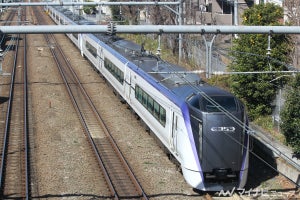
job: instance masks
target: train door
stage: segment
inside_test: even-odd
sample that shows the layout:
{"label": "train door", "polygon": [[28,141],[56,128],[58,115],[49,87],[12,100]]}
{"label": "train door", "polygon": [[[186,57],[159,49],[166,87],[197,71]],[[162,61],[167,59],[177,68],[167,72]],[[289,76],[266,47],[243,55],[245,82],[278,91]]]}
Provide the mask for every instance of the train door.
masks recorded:
{"label": "train door", "polygon": [[172,123],[171,134],[170,139],[169,143],[170,141],[170,146],[171,150],[177,154],[177,141],[178,125],[178,115],[174,112],[173,111],[172,118]]}

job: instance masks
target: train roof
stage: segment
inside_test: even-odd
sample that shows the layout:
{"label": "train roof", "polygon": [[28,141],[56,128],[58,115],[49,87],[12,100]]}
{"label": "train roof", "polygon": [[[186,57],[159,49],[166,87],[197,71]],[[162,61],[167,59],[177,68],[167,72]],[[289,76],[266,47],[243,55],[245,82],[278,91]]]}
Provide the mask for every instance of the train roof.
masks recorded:
{"label": "train roof", "polygon": [[161,59],[157,56],[143,49],[143,47],[131,41],[121,39],[113,42],[113,48],[123,55],[125,57],[135,64],[136,66],[140,68],[151,76],[159,83],[172,90],[174,88],[178,87],[182,85],[193,84],[197,84],[201,82],[201,80],[199,76],[195,74],[189,72],[184,68],[174,64],[165,61]]}
{"label": "train roof", "polygon": [[[89,34],[96,42],[100,42],[103,45],[108,45],[105,47],[109,49],[111,48],[110,52],[120,59],[125,65],[129,60],[132,64],[127,65],[133,68],[137,67],[137,72],[139,73],[153,85],[158,89],[165,92],[163,93],[170,97],[171,93],[175,94],[177,98],[172,98],[174,102],[180,103],[179,102],[185,101],[187,97],[191,95],[192,93],[197,94],[204,92],[208,95],[213,96],[220,95],[227,96],[233,94],[226,92],[226,91],[216,87],[214,87],[202,82],[200,77],[196,74],[190,72],[182,67],[165,61],[151,52],[145,50],[143,46],[135,43],[131,41],[120,38],[119,37],[101,34]],[[69,21],[75,23],[70,18]],[[111,50],[114,48],[115,52]],[[152,77],[153,80],[148,79]],[[142,70],[145,73],[141,73]]]}
{"label": "train roof", "polygon": [[[108,46],[105,47],[109,49],[111,48],[110,52],[120,59],[122,62],[126,63],[129,61],[133,64],[127,64],[134,69],[135,65],[140,74],[158,89],[164,91],[165,94],[170,97],[171,93],[176,95],[175,99],[171,97],[173,101],[178,103],[187,100],[185,99],[193,93],[196,94],[203,92],[209,95],[231,95],[231,94],[219,88],[211,86],[207,84],[202,82],[201,78],[196,74],[190,72],[182,67],[165,61],[151,52],[145,50],[143,46],[130,41],[119,37],[102,34],[89,34],[97,43],[99,42]],[[80,24],[80,19],[73,18],[79,20],[77,23]],[[148,77],[152,77],[152,82]],[[63,12],[69,10],[61,10]],[[69,18],[70,22],[74,22]],[[143,73],[138,69],[142,69]],[[113,48],[116,52],[112,51]]]}
{"label": "train roof", "polygon": [[184,68],[164,61],[157,56],[147,51],[143,50],[142,46],[130,41],[119,38],[115,38],[111,41],[112,38],[107,36],[101,35],[96,35],[99,39],[107,44],[118,52],[124,57],[133,63],[139,68],[155,79],[157,83],[159,83],[172,90],[173,88],[181,85],[190,84],[197,84],[201,82],[201,80],[199,76],[195,74],[190,73]]}
{"label": "train roof", "polygon": [[196,93],[203,92],[210,96],[231,96],[232,94],[226,91],[208,84],[204,83],[198,75],[190,72],[184,68],[180,66],[164,61],[157,56],[151,53],[144,50],[143,46],[127,40],[121,39],[117,39],[112,43],[112,47],[132,62],[139,68],[155,79],[157,83],[159,83],[167,88],[184,100],[192,93]]}

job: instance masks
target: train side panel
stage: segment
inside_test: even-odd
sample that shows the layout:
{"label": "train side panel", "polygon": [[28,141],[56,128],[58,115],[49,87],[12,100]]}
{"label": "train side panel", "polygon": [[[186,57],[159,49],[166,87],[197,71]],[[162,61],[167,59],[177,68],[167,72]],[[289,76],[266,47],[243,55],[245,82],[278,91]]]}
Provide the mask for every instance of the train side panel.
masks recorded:
{"label": "train side panel", "polygon": [[[189,137],[187,125],[190,127],[190,122],[183,117],[183,111],[179,108],[165,96],[161,92],[156,90],[153,86],[142,77],[136,74],[132,70],[131,83],[132,89],[130,103],[131,106],[149,127],[181,165],[183,173],[187,176],[183,176],[190,185],[196,188],[203,188],[200,164],[197,162],[198,158],[193,139]],[[166,110],[166,115],[165,124],[160,123],[157,117],[155,117],[152,110],[146,105],[149,104],[149,98],[152,105],[152,99],[153,99]],[[146,92],[147,99],[139,95],[141,89],[143,96]],[[135,88],[140,87],[140,89]]]}

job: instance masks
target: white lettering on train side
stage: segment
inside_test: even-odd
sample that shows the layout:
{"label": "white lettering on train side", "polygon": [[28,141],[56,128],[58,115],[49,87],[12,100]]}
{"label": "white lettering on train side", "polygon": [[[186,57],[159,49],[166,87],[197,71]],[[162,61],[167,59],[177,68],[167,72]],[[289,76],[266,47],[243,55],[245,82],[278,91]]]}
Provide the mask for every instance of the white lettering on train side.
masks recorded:
{"label": "white lettering on train side", "polygon": [[212,126],[211,131],[216,132],[234,132],[235,131],[235,127],[213,127]]}

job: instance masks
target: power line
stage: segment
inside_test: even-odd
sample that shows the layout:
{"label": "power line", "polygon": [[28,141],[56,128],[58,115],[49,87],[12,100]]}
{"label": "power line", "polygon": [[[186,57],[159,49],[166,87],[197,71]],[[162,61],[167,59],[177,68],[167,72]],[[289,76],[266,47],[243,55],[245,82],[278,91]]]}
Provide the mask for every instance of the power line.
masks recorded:
{"label": "power line", "polygon": [[[222,75],[239,74],[271,74],[284,73],[289,74],[300,73],[300,70],[296,71],[251,71],[237,72],[233,72],[219,71],[211,72],[212,74],[217,75]],[[208,71],[200,70],[196,70],[192,71],[184,71],[160,72],[149,72],[147,73],[156,74],[198,74],[205,73]]]}
{"label": "power line", "polygon": [[212,72],[212,74],[217,75],[222,75],[239,74],[276,74],[280,73],[291,74],[300,73],[300,70],[296,70],[298,71],[248,71],[234,72],[218,71]]}

